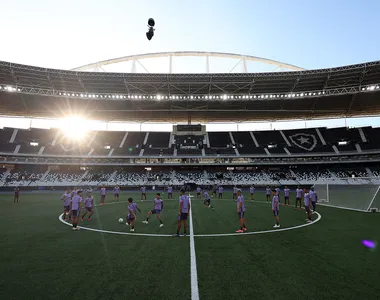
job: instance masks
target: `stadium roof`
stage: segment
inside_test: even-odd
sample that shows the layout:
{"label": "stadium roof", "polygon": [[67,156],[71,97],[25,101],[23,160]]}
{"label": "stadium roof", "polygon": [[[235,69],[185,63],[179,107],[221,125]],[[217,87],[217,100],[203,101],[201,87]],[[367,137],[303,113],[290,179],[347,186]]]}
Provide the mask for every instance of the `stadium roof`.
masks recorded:
{"label": "stadium roof", "polygon": [[380,113],[380,61],[327,69],[269,73],[225,74],[148,74],[84,72],[49,69],[5,62],[0,62],[0,114],[39,117],[60,117],[70,114],[83,114],[89,119],[152,122],[181,122],[191,120],[195,122],[230,121],[248,121],[332,117],[345,117],[376,114]]}

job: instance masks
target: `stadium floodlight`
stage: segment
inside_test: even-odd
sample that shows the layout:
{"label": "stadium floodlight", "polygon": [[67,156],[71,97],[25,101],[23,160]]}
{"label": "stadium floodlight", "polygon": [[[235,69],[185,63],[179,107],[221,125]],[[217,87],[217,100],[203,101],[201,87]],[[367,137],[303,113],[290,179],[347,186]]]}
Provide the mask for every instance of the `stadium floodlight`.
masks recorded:
{"label": "stadium floodlight", "polygon": [[225,93],[223,96],[223,100],[227,100],[228,97]]}
{"label": "stadium floodlight", "polygon": [[376,89],[379,89],[379,85],[376,85]]}
{"label": "stadium floodlight", "polygon": [[349,143],[346,141],[339,141],[338,144],[340,146],[346,145]]}
{"label": "stadium floodlight", "polygon": [[368,90],[372,91],[375,90],[375,86],[373,85],[369,86],[368,85]]}
{"label": "stadium floodlight", "polygon": [[156,96],[157,100],[161,100],[162,99],[161,95],[158,95]]}
{"label": "stadium floodlight", "polygon": [[303,97],[304,95],[304,93],[301,93],[300,96]]}
{"label": "stadium floodlight", "polygon": [[149,18],[148,21],[148,27],[149,29],[147,33],[146,34],[147,39],[150,40],[151,40],[154,35],[154,30],[155,32],[154,25],[155,27],[155,22],[153,18]]}

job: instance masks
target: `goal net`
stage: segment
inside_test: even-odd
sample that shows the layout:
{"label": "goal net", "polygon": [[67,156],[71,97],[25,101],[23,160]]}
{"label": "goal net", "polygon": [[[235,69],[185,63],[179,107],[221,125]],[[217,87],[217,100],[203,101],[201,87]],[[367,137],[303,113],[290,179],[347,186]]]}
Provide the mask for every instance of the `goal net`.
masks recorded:
{"label": "goal net", "polygon": [[340,179],[336,182],[332,181],[325,184],[317,184],[313,186],[318,195],[318,202],[322,205],[365,212],[370,210],[371,208],[375,207],[379,208],[380,202],[380,197],[379,193],[380,187],[380,182],[376,179],[349,178],[347,179]]}

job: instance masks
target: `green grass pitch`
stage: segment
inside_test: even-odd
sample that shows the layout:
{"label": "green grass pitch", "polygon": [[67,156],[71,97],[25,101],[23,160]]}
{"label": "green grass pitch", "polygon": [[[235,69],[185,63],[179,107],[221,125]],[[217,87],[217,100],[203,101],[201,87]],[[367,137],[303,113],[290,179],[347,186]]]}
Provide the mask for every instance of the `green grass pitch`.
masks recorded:
{"label": "green grass pitch", "polygon": [[[185,238],[121,235],[82,230],[75,232],[58,220],[63,208],[59,193],[31,193],[20,195],[20,203],[13,203],[13,194],[0,194],[0,241],[0,299],[82,299],[150,299],[161,300],[191,299],[190,274],[190,254],[189,237]],[[360,243],[364,239],[380,241],[380,215],[323,207],[318,207],[322,218],[319,222],[302,228],[274,233],[231,236],[194,237],[197,263],[199,294],[201,300],[240,299],[319,299],[376,299],[380,294],[380,248],[369,250]],[[227,199],[221,201],[213,199],[214,210],[205,207],[202,201],[192,197],[192,212],[195,234],[211,234],[234,233],[238,227],[235,202]],[[118,223],[118,219],[126,214],[126,199],[131,196],[139,200],[139,194],[123,192],[120,198],[120,203],[98,206],[91,221],[86,220],[78,225],[92,228],[129,233],[129,227]],[[148,225],[142,224],[148,211],[153,208],[153,193],[148,193],[148,201],[138,202],[142,213],[137,216],[136,233],[171,234],[176,231],[177,201],[166,201],[162,217],[165,226],[161,228],[153,215]],[[256,202],[252,203],[246,194],[246,218],[248,231],[272,230],[274,220],[269,203],[265,203],[264,194],[256,194]],[[305,223],[305,213],[292,207],[280,207],[281,228],[293,227]],[[108,194],[106,203],[113,202],[112,195]],[[99,196],[95,193],[95,202],[99,203]],[[225,193],[225,198],[231,198],[230,193]]]}

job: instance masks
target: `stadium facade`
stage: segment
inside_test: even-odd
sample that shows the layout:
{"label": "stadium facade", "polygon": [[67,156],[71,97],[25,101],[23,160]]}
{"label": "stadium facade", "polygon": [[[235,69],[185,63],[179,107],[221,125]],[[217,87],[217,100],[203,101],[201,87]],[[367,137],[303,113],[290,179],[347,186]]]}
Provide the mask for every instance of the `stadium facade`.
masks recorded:
{"label": "stadium facade", "polygon": [[[204,126],[195,124],[215,121],[228,122],[304,119],[377,115],[380,110],[380,61],[320,70],[301,70],[265,73],[215,74],[171,74],[113,73],[57,70],[0,62],[0,113],[7,115],[35,117],[59,117],[57,113],[74,111],[82,113],[87,119],[114,121],[163,122],[180,122],[189,124],[175,126],[172,132],[134,132],[90,131],[82,140],[74,141],[57,129],[32,129],[3,128],[0,132],[0,153],[3,164],[1,182],[2,187],[22,186],[32,188],[39,186],[116,185],[134,187],[142,185],[162,186],[171,183],[177,185],[187,182],[202,185],[222,184],[227,186],[236,185],[290,185],[327,183],[350,184],[376,183],[379,175],[380,145],[378,140],[380,129],[371,127],[353,128],[314,128],[293,130],[229,132],[206,132]],[[348,177],[360,177],[363,181],[342,179]]]}

